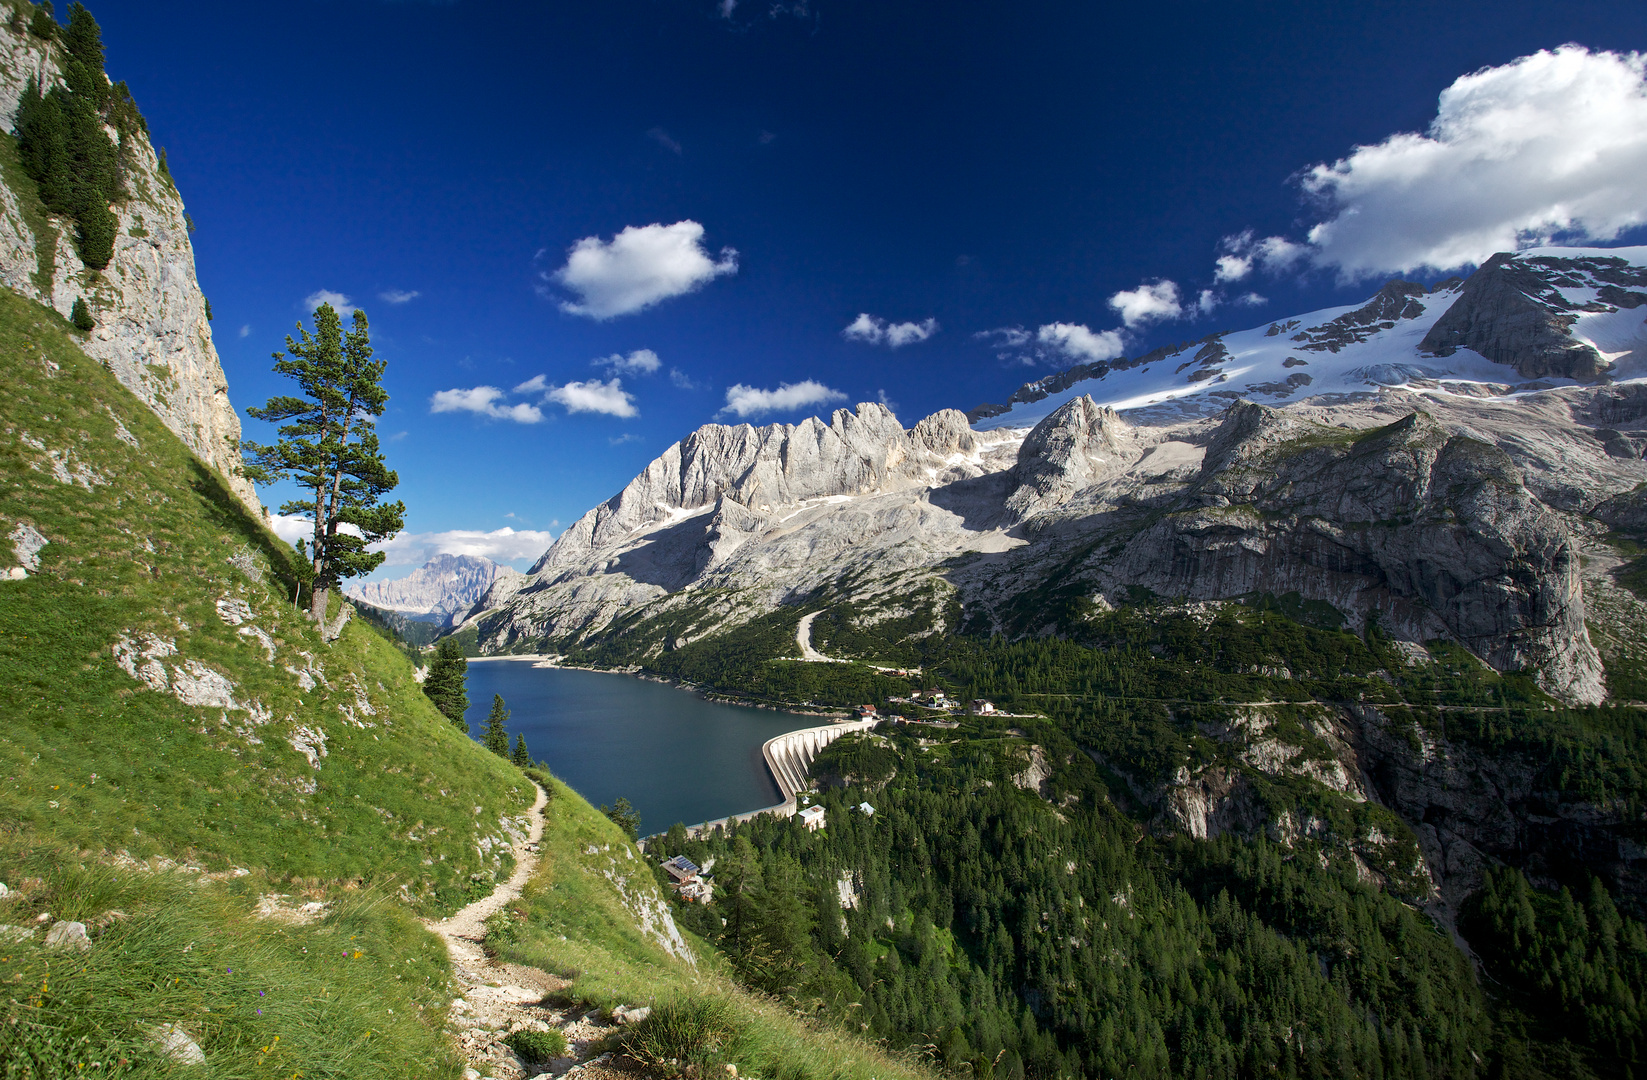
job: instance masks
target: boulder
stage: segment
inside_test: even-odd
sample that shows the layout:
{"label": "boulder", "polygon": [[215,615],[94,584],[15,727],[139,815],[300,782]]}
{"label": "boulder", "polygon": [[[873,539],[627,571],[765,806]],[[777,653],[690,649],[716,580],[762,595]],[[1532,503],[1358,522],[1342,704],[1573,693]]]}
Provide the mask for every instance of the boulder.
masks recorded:
{"label": "boulder", "polygon": [[52,925],[45,938],[45,946],[54,948],[63,947],[85,951],[91,949],[91,943],[86,926],[83,922],[59,920]]}

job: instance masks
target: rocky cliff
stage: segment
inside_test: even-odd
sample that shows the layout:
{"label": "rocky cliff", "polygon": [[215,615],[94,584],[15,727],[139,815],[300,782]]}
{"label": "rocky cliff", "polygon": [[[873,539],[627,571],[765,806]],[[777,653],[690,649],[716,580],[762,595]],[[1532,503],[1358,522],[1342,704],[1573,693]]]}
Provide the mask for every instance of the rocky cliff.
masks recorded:
{"label": "rocky cliff", "polygon": [[[1604,697],[1604,661],[1591,639],[1580,549],[1605,522],[1636,521],[1638,497],[1626,494],[1647,479],[1647,395],[1626,377],[1643,313],[1626,286],[1647,271],[1638,249],[1619,255],[1530,253],[1496,262],[1466,283],[1390,283],[1364,303],[1206,340],[1178,351],[1162,350],[1014,408],[1037,412],[1034,425],[976,430],[951,409],[906,428],[883,405],[867,404],[793,425],[706,425],[665,452],[619,493],[571,526],[522,581],[498,582],[468,615],[484,649],[558,648],[641,631],[666,615],[672,628],[636,647],[672,649],[785,604],[823,596],[869,608],[869,620],[927,611],[926,632],[951,627],[944,597],[957,601],[968,628],[1011,636],[1065,632],[1054,596],[1118,602],[1135,590],[1214,603],[1271,593],[1325,605],[1356,631],[1371,621],[1408,642],[1450,637],[1500,671],[1531,670],[1552,695],[1579,704]],[[1552,354],[1538,360],[1507,287],[1538,279],[1540,310],[1580,307],[1557,353],[1591,350],[1611,374],[1592,385],[1549,376]],[[1199,405],[1167,408],[1147,394],[1107,406],[1080,388],[1159,371],[1184,382]],[[1475,344],[1454,344],[1452,376],[1428,377],[1421,344],[1457,325]],[[1251,398],[1236,391],[1272,360],[1292,379]],[[1523,353],[1483,356],[1503,341],[1522,342]]]}
{"label": "rocky cliff", "polygon": [[[112,207],[120,222],[113,260],[101,273],[85,268],[75,250],[72,224],[46,214],[16,158],[15,142],[5,148],[4,184],[0,184],[0,283],[67,316],[76,299],[84,298],[98,326],[84,337],[84,352],[103,363],[123,384],[145,401],[200,459],[221,473],[225,483],[250,509],[261,512],[254,487],[238,475],[240,422],[228,396],[227,382],[212,340],[205,297],[200,289],[182,200],[145,135],[135,135],[122,144],[129,198]],[[47,87],[62,81],[62,48],[0,23],[0,124],[13,131],[19,102],[31,77]]]}

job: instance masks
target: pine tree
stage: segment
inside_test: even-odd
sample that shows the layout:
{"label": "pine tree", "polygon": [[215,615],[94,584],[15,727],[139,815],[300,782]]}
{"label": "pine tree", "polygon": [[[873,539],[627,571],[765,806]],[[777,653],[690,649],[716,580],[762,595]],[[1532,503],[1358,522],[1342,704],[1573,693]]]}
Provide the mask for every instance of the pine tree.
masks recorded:
{"label": "pine tree", "polygon": [[53,5],[50,0],[41,0],[40,4],[32,14],[30,22],[30,32],[35,36],[49,41],[55,37],[58,31],[58,25],[53,16]]}
{"label": "pine tree", "polygon": [[627,798],[620,796],[612,806],[602,805],[599,811],[619,826],[631,840],[637,839],[640,818]]}
{"label": "pine tree", "polygon": [[441,641],[431,662],[423,684],[424,691],[442,714],[460,730],[466,730],[465,714],[468,704],[466,689],[467,660],[463,655],[461,646],[454,638],[448,637]]}
{"label": "pine tree", "polygon": [[530,767],[532,762],[523,733],[517,733],[513,751],[511,755],[511,762],[518,767],[525,768]]}
{"label": "pine tree", "polygon": [[482,739],[482,744],[490,751],[506,759],[511,756],[506,724],[510,714],[501,695],[495,694]]}
{"label": "pine tree", "polygon": [[[383,563],[385,553],[368,551],[368,545],[395,533],[403,526],[404,504],[379,501],[398,485],[398,474],[387,468],[375,430],[375,419],[383,414],[388,396],[381,383],[387,362],[373,358],[365,312],[355,310],[352,329],[345,334],[337,311],[324,302],[313,312],[314,334],[298,324],[299,340],[287,336],[287,353],[274,353],[275,371],[296,381],[303,396],[274,396],[263,407],[247,409],[254,418],[280,424],[280,441],[272,445],[242,443],[247,478],[264,485],[290,478],[313,495],[284,503],[278,512],[309,517],[313,528],[310,553],[315,573],[310,614],[323,627],[330,593],[343,578],[367,574]],[[341,622],[328,636],[341,632]]]}
{"label": "pine tree", "polygon": [[88,308],[84,298],[77,298],[72,305],[70,321],[75,328],[83,332],[88,332],[96,327],[96,323]]}

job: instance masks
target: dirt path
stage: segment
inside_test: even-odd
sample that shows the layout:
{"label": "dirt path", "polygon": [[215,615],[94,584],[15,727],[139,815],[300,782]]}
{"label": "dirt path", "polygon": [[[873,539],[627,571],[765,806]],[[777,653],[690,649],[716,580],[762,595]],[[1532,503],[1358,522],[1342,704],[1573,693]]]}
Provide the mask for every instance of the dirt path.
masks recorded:
{"label": "dirt path", "polygon": [[[460,996],[453,1000],[448,1023],[469,1064],[465,1080],[515,1080],[526,1076],[572,1074],[580,1080],[596,1080],[627,1075],[602,1057],[587,1061],[597,1044],[615,1030],[594,1011],[577,1007],[565,1008],[544,1004],[544,997],[566,990],[571,982],[540,969],[488,959],[482,946],[486,933],[485,921],[517,899],[538,865],[547,795],[538,787],[528,835],[513,844],[516,867],[510,878],[488,895],[440,921],[425,921],[425,925],[446,942]],[[541,1065],[525,1065],[503,1041],[512,1031],[523,1030],[560,1030],[568,1042],[569,1055]]]}

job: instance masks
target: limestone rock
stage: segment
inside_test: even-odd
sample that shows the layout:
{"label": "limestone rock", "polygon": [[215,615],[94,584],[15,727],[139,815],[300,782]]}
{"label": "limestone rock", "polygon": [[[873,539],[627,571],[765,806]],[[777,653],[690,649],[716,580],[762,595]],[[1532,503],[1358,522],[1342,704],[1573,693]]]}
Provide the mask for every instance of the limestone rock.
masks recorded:
{"label": "limestone rock", "polygon": [[167,1057],[178,1064],[191,1065],[206,1065],[206,1058],[202,1049],[194,1039],[178,1024],[168,1023],[151,1027],[148,1032],[149,1040]]}
{"label": "limestone rock", "polygon": [[46,947],[63,948],[71,948],[85,952],[92,947],[86,926],[83,922],[58,920],[48,931],[45,940]]}
{"label": "limestone rock", "polygon": [[[226,379],[212,339],[181,199],[170,179],[160,172],[158,159],[146,136],[139,134],[125,144],[129,198],[114,207],[118,220],[114,258],[102,273],[84,268],[74,248],[72,222],[52,218],[51,235],[36,237],[22,216],[15,194],[0,183],[0,282],[68,316],[76,299],[84,297],[98,325],[81,341],[81,347],[145,402],[199,458],[218,471],[225,486],[255,513],[262,513],[254,487],[238,474],[240,421],[228,397]],[[15,128],[17,107],[29,77],[39,78],[48,86],[62,81],[62,47],[0,27],[0,126]]]}
{"label": "limestone rock", "polygon": [[1450,434],[1424,412],[1374,431],[1350,433],[1309,424],[1264,406],[1243,403],[1233,407],[1210,445],[1201,481],[1174,512],[1144,530],[1108,572],[1113,581],[1147,586],[1162,595],[1207,599],[1271,592],[1327,601],[1359,622],[1366,612],[1377,612],[1382,627],[1400,637],[1421,641],[1436,636],[1454,637],[1499,670],[1538,669],[1545,689],[1569,700],[1593,704],[1603,697],[1600,660],[1588,636],[1576,546],[1564,522],[1531,495],[1507,454],[1490,444]]}
{"label": "limestone rock", "polygon": [[1007,511],[1018,521],[1036,511],[1066,502],[1077,490],[1091,485],[1097,477],[1130,463],[1138,450],[1130,429],[1113,410],[1097,406],[1090,396],[1084,395],[1061,406],[1032,430],[1020,446],[1013,476],[1019,486],[1006,500]]}
{"label": "limestone rock", "polygon": [[1506,252],[1494,255],[1467,279],[1457,301],[1434,325],[1419,345],[1420,350],[1444,357],[1461,348],[1472,349],[1488,359],[1512,367],[1525,378],[1553,377],[1589,380],[1598,376],[1608,364],[1594,346],[1570,335],[1578,308],[1561,295],[1542,266]]}

